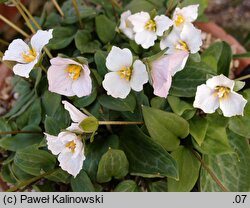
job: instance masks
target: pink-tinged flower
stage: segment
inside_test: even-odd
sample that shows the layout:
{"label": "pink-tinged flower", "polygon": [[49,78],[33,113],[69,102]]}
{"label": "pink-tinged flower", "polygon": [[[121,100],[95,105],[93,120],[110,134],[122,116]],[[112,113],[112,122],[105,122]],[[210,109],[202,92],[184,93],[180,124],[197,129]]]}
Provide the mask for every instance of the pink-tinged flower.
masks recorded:
{"label": "pink-tinged flower", "polygon": [[63,95],[68,96],[72,96],[76,95],[78,97],[82,97],[91,94],[92,88],[92,83],[90,75],[90,71],[87,65],[83,65],[71,59],[67,58],[66,58],[57,57],[50,60],[51,64],[50,68],[49,66],[47,77],[48,76],[49,87],[49,91],[57,93]]}
{"label": "pink-tinged flower", "polygon": [[13,72],[17,75],[28,78],[31,71],[37,63],[42,53],[42,49],[49,41],[52,37],[52,29],[51,29],[47,31],[38,30],[36,34],[35,33],[31,39],[31,40],[29,45],[24,42],[24,41],[20,39],[16,39],[11,42],[8,48],[5,52],[2,60],[5,61],[14,61],[18,63],[13,67]]}
{"label": "pink-tinged flower", "polygon": [[214,113],[217,108],[221,109],[224,116],[227,117],[231,117],[237,115],[243,115],[245,105],[246,105],[247,101],[243,97],[243,96],[233,91],[233,90],[235,83],[234,81],[229,79],[223,75],[219,75],[207,80],[206,84],[203,84],[197,87],[197,90],[194,103],[193,106],[202,110],[206,113]]}
{"label": "pink-tinged flower", "polygon": [[83,133],[83,131],[79,126],[82,121],[88,117],[88,116],[83,113],[74,106],[68,102],[66,101],[62,101],[63,104],[65,109],[69,112],[72,122],[73,121],[70,127],[69,126],[66,130],[73,132],[79,133]]}
{"label": "pink-tinged flower", "polygon": [[58,159],[60,167],[64,170],[75,177],[78,175],[81,170],[83,166],[83,163],[85,159],[84,150],[84,145],[80,137],[73,133],[69,132],[62,132],[57,136],[53,136],[45,133],[46,138],[47,142],[48,148],[54,155],[58,155]]}
{"label": "pink-tinged flower", "polygon": [[143,90],[143,85],[148,82],[148,75],[146,69],[146,67],[141,60],[137,60],[133,62],[133,57],[131,52],[128,48],[123,49],[113,46],[111,50],[106,59],[106,66],[111,72],[107,73],[102,84],[108,95],[110,95],[115,98],[120,98],[125,99],[132,89],[138,92]]}
{"label": "pink-tinged flower", "polygon": [[159,58],[151,63],[151,75],[153,84],[154,92],[155,95],[166,98],[169,92],[169,90],[171,86],[172,81],[172,77],[181,66],[183,63],[183,59],[186,55],[186,53],[182,51],[173,54],[165,55]]}

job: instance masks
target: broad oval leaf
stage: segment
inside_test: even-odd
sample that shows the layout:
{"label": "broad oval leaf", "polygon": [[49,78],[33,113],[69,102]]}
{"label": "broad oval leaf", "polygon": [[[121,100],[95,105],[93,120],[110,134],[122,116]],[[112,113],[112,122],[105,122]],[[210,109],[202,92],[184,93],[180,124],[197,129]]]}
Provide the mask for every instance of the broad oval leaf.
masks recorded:
{"label": "broad oval leaf", "polygon": [[139,191],[139,187],[137,185],[135,181],[131,180],[126,180],[124,181],[123,181],[116,186],[114,190],[114,192],[137,192]]}
{"label": "broad oval leaf", "polygon": [[143,114],[146,126],[152,139],[162,145],[166,150],[171,151],[175,150],[179,147],[180,141],[178,137],[183,138],[187,137],[189,133],[189,125],[187,121],[181,117],[173,113],[167,112],[160,110],[144,106],[142,108],[143,110]]}
{"label": "broad oval leaf", "polygon": [[76,178],[71,177],[71,186],[73,191],[76,192],[95,192],[95,189],[89,177],[85,171],[84,170],[80,170],[82,171],[76,176]]}

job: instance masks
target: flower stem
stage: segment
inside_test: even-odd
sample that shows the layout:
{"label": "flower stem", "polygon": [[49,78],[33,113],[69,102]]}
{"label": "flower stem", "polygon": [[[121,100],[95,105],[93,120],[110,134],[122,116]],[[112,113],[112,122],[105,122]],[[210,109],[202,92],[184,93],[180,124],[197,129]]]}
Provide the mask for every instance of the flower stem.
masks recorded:
{"label": "flower stem", "polygon": [[63,18],[64,16],[64,14],[62,10],[56,0],[52,0],[52,2],[59,13]]}
{"label": "flower stem", "polygon": [[46,73],[47,73],[47,71],[45,67],[41,64],[40,66],[42,70]]}
{"label": "flower stem", "polygon": [[165,11],[166,16],[170,15],[170,11],[171,11],[174,5],[174,0],[170,0],[170,2],[169,6],[166,11],[166,13]]}
{"label": "flower stem", "polygon": [[72,0],[72,3],[74,7],[76,14],[77,15],[80,26],[80,27],[82,30],[84,26],[83,25],[83,21],[82,23],[81,18],[78,5],[76,0]]}
{"label": "flower stem", "polygon": [[250,74],[246,75],[235,79],[237,81],[245,80],[250,78]]}
{"label": "flower stem", "polygon": [[0,19],[15,30],[21,34],[25,37],[28,38],[29,36],[27,33],[13,23],[7,19],[2,15],[0,13]]}
{"label": "flower stem", "polygon": [[141,125],[145,123],[143,122],[134,122],[120,121],[99,121],[99,125]]}
{"label": "flower stem", "polygon": [[224,186],[213,172],[202,159],[198,153],[196,151],[192,150],[191,151],[194,155],[200,162],[203,168],[208,172],[211,177],[221,189],[224,192],[228,192],[227,188],[224,187]]}
{"label": "flower stem", "polygon": [[44,134],[42,132],[32,131],[6,131],[4,132],[0,132],[0,135],[15,134]]}
{"label": "flower stem", "polygon": [[56,171],[58,170],[56,169],[49,171],[40,175],[27,180],[19,183],[19,184],[7,190],[6,192],[12,192],[16,191],[21,188],[23,189],[21,190],[25,190],[26,188],[26,187],[39,180],[46,176],[50,175]]}

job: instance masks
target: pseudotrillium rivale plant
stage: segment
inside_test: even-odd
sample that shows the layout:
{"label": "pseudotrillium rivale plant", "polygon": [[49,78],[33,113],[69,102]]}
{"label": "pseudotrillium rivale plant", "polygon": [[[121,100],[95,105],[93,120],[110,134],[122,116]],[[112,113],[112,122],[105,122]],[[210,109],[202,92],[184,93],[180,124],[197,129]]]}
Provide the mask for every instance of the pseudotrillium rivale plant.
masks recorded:
{"label": "pseudotrillium rivale plant", "polygon": [[48,74],[49,90],[56,93],[67,96],[72,96],[77,95],[75,96],[81,97],[86,96],[90,94],[92,90],[92,82],[90,76],[90,71],[87,64],[82,64],[71,59],[67,58],[66,58],[57,57],[50,60],[51,64],[51,65],[48,70]]}
{"label": "pseudotrillium rivale plant", "polygon": [[198,86],[196,94],[194,103],[194,107],[202,109],[205,113],[214,113],[217,108],[221,109],[224,116],[226,117],[230,117],[238,115],[242,115],[243,117],[244,108],[247,102],[247,100],[243,98],[243,96],[233,91],[233,90],[235,83],[234,81],[229,79],[223,75],[219,75],[214,77],[207,80],[206,84],[201,84],[203,85]]}
{"label": "pseudotrillium rivale plant", "polygon": [[13,68],[14,73],[17,75],[28,78],[30,72],[38,62],[40,57],[41,56],[43,47],[47,44],[52,37],[52,29],[51,29],[47,31],[38,30],[36,34],[34,34],[30,41],[29,45],[22,40],[20,39],[16,39],[10,43],[8,49],[5,53],[2,60],[5,61],[13,61],[17,62],[15,66]]}
{"label": "pseudotrillium rivale plant", "polygon": [[121,49],[115,46],[113,46],[111,50],[106,59],[106,66],[111,72],[106,74],[102,84],[108,95],[110,95],[115,98],[126,98],[129,93],[132,89],[139,92],[139,91],[143,90],[143,85],[148,82],[148,75],[146,70],[146,66],[139,60],[133,61],[133,56],[130,50],[126,48],[125,49]]}

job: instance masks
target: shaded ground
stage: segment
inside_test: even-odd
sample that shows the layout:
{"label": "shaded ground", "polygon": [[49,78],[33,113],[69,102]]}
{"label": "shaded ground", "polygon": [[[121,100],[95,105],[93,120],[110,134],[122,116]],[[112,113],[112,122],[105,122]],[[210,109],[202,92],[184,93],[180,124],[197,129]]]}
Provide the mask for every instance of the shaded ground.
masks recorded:
{"label": "shaded ground", "polygon": [[250,50],[250,0],[209,0],[209,6],[207,10],[207,14],[210,20],[214,21],[215,22],[219,25],[223,27],[227,32],[233,35],[237,39],[249,50]]}

